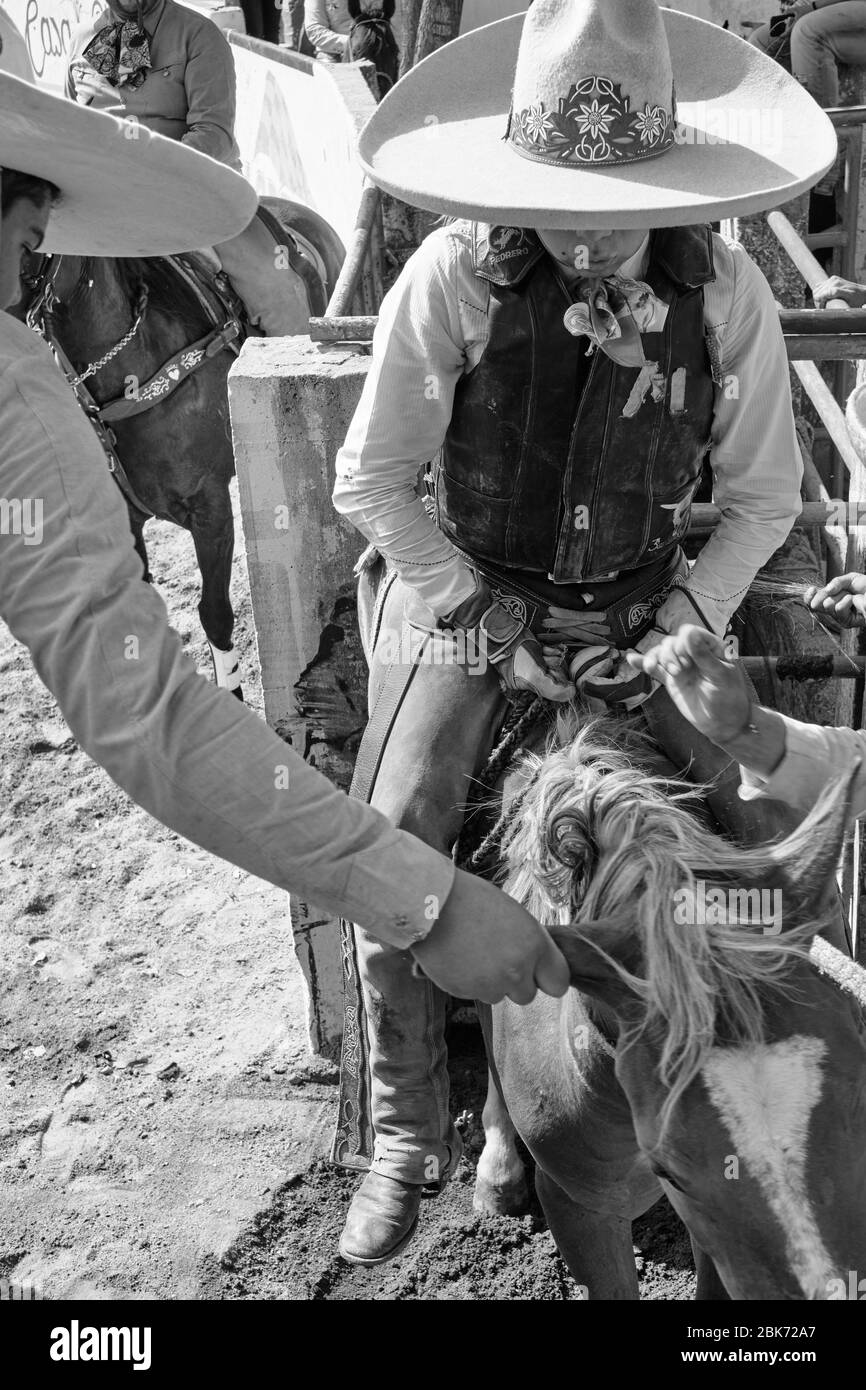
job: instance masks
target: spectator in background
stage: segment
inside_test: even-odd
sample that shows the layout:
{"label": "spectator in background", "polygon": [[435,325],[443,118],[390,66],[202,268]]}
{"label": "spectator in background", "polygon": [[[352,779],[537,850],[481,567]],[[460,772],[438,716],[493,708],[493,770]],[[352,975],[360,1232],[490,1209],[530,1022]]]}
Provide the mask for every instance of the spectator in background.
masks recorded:
{"label": "spectator in background", "polygon": [[238,0],[242,9],[247,34],[276,45],[280,43],[280,19],[283,6],[276,0]]}
{"label": "spectator in background", "polygon": [[172,0],[111,0],[104,9],[92,15],[72,34],[67,68],[66,95],[79,104],[123,118],[135,118],[146,126],[239,170],[242,164],[234,135],[236,96],[234,62],[228,41],[208,17]]}
{"label": "spectator in background", "polygon": [[307,36],[315,51],[316,57],[326,61],[337,62],[342,61],[348,42],[348,36],[352,28],[353,20],[349,12],[347,0],[304,0],[304,24]]}
{"label": "spectator in background", "polygon": [[[792,73],[823,108],[839,106],[838,63],[866,67],[866,0],[794,0],[793,4],[785,5],[785,0],[781,0],[782,8],[793,21],[790,36]],[[749,42],[766,53],[770,47],[770,24],[765,24],[755,31]]]}

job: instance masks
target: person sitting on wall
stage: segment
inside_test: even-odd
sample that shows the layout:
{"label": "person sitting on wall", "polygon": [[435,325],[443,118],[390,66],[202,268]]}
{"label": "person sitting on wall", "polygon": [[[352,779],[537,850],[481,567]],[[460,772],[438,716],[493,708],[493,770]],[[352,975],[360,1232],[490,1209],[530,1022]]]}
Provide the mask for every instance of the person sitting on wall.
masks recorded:
{"label": "person sitting on wall", "polygon": [[[176,0],[109,0],[108,7],[73,32],[67,67],[66,94],[76,102],[143,125],[239,170],[242,163],[235,138],[236,80],[231,47],[216,23]],[[257,215],[240,235],[213,248],[246,307],[252,323],[270,336],[285,336],[305,331],[309,312],[304,290],[296,275],[285,273],[270,230]]]}
{"label": "person sitting on wall", "polygon": [[[795,0],[791,3],[781,0],[781,5],[792,22],[790,33],[791,69],[793,74],[823,108],[839,106],[839,86],[837,65],[866,66],[866,2],[862,0]],[[754,31],[749,43],[767,53],[772,43],[771,26],[768,22]]]}

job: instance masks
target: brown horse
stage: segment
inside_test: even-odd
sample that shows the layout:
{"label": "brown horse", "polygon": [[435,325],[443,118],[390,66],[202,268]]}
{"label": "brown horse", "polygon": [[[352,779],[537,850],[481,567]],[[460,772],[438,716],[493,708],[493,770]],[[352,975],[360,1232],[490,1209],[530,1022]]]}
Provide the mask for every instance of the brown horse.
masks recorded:
{"label": "brown horse", "polygon": [[649,745],[610,720],[583,725],[572,711],[561,717],[555,741],[512,774],[506,785],[505,887],[536,916],[549,924],[569,962],[574,986],[562,1000],[540,995],[525,1009],[506,1002],[482,1013],[492,1080],[484,1115],[486,1143],[477,1174],[476,1207],[483,1211],[514,1211],[525,1196],[524,1173],[515,1145],[514,1125],[536,1161],[536,1187],[555,1241],[586,1298],[621,1300],[639,1296],[630,1225],[665,1193],[689,1230],[696,1262],[698,1299],[844,1299],[851,1270],[866,1270],[866,973],[828,942],[835,892],[834,875],[848,812],[847,786],[833,788],[799,827],[773,847],[739,848],[706,827],[694,808],[695,788],[676,783]]}
{"label": "brown horse", "polygon": [[[229,594],[235,532],[229,486],[235,470],[229,419],[227,375],[248,329],[244,308],[204,255],[191,254],[159,259],[94,259],[71,256],[43,257],[41,266],[23,279],[25,294],[14,312],[41,330],[54,347],[103,443],[110,465],[126,496],[134,542],[149,578],[143,526],[152,515],[191,531],[202,581],[199,615],[211,649],[217,683],[241,695],[237,658],[232,643],[234,616]],[[321,217],[299,204],[269,198],[262,201],[278,223],[286,254],[286,269],[297,281],[299,313],[296,333],[307,333],[309,315],[323,312],[345,255],[339,237]]]}

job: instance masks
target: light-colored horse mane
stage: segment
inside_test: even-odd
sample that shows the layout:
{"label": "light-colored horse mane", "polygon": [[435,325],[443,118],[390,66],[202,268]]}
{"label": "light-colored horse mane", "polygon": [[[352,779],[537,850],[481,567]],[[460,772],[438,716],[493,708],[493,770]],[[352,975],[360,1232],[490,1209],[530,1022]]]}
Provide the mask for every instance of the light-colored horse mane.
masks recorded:
{"label": "light-colored horse mane", "polygon": [[[769,987],[782,990],[794,960],[806,956],[820,920],[785,920],[782,935],[764,934],[758,925],[738,923],[678,924],[674,916],[677,890],[696,889],[696,884],[781,886],[786,865],[795,865],[826,833],[826,797],[795,832],[778,845],[746,850],[704,827],[695,812],[703,788],[670,781],[646,770],[650,745],[619,721],[596,719],[582,722],[578,710],[565,710],[544,755],[528,755],[524,771],[531,779],[503,836],[504,886],[529,912],[547,924],[622,918],[633,921],[641,974],[606,956],[643,1005],[639,1024],[629,1036],[631,1042],[650,1029],[662,1042],[659,1076],[669,1093],[662,1121],[701,1068],[720,1035],[730,1042],[755,1043],[763,1039],[763,1000]],[[574,814],[583,866],[569,867],[555,856],[549,828],[565,811]]]}

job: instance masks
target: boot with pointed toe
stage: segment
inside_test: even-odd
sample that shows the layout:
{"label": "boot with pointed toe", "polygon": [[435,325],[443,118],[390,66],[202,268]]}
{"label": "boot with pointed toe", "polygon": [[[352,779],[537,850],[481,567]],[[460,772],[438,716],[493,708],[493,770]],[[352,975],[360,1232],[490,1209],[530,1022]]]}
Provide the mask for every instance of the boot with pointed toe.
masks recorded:
{"label": "boot with pointed toe", "polygon": [[399,1255],[412,1238],[417,1227],[422,1188],[418,1185],[408,1183],[370,1171],[352,1199],[339,1247],[340,1255],[350,1263],[366,1266],[382,1263]]}

